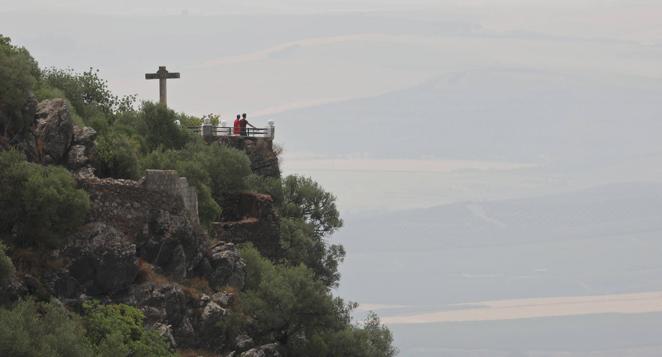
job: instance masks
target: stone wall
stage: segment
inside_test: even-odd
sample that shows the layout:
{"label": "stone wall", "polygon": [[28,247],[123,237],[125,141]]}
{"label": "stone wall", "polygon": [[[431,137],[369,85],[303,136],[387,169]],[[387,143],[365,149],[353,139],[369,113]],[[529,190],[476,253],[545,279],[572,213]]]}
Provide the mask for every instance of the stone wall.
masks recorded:
{"label": "stone wall", "polygon": [[177,215],[187,215],[184,205],[176,196],[156,190],[146,190],[141,181],[110,179],[102,179],[94,177],[78,177],[78,184],[90,194],[91,207],[88,221],[103,222],[115,227],[132,239],[143,233],[144,228],[149,219],[150,211],[156,208]]}
{"label": "stone wall", "polygon": [[169,194],[173,194],[181,199],[192,221],[199,223],[197,190],[195,188],[189,185],[187,179],[184,177],[179,177],[176,171],[172,170],[147,170],[144,180],[144,186],[147,190]]}

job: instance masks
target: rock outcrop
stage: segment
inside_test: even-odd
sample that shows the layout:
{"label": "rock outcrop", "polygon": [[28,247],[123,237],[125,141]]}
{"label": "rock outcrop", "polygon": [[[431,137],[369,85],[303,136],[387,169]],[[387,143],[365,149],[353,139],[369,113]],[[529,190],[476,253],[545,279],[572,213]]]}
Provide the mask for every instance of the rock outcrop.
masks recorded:
{"label": "rock outcrop", "polygon": [[250,242],[265,256],[273,258],[282,256],[279,231],[279,219],[274,208],[271,196],[253,193],[239,193],[226,196],[223,202],[224,212],[221,217],[221,221],[213,224],[212,229],[214,237],[219,240],[235,243],[243,243]]}
{"label": "rock outcrop", "polygon": [[95,130],[91,128],[74,126],[72,143],[68,151],[66,166],[73,171],[77,171],[88,167],[92,167],[94,161],[96,157],[96,152],[95,141],[97,134]]}
{"label": "rock outcrop", "polygon": [[44,100],[38,105],[36,114],[37,122],[34,132],[36,140],[37,151],[42,154],[42,159],[45,164],[62,164],[66,163],[66,156],[71,145],[74,131],[73,124],[70,118],[68,107],[63,99]]}
{"label": "rock outcrop", "polygon": [[114,228],[103,223],[95,222],[83,226],[70,240],[68,245],[61,251],[66,262],[51,287],[57,297],[75,298],[83,294],[92,296],[107,295],[114,295],[126,290],[135,281],[138,270],[135,244],[127,239],[125,235]]}
{"label": "rock outcrop", "polygon": [[29,161],[44,164],[56,164],[65,166],[75,173],[90,177],[94,176],[94,161],[96,157],[95,141],[97,133],[94,129],[87,127],[79,127],[73,124],[66,101],[62,99],[45,100],[39,103],[32,96],[24,109],[26,117],[33,117],[34,121],[30,127],[14,135],[10,140],[0,136],[0,149],[4,150],[13,147],[24,153]]}
{"label": "rock outcrop", "polygon": [[[190,211],[178,193],[146,188],[145,180],[137,181],[78,177],[78,184],[90,194],[91,206],[87,223],[70,236],[65,247],[51,251],[43,259],[43,267],[18,262],[19,273],[0,292],[0,302],[6,303],[27,296],[55,297],[67,305],[77,308],[87,299],[96,299],[104,303],[125,303],[136,307],[144,312],[146,325],[153,326],[174,346],[185,348],[200,348],[217,352],[234,350],[236,341],[224,341],[219,327],[236,299],[235,293],[243,288],[245,277],[245,265],[235,245],[228,242],[212,241],[196,222],[190,218]],[[243,346],[247,349],[249,343],[243,340]]]}
{"label": "rock outcrop", "polygon": [[268,344],[253,348],[245,352],[241,353],[233,352],[227,355],[227,357],[279,357],[283,355],[279,351],[279,346],[276,342],[271,344]]}
{"label": "rock outcrop", "polygon": [[246,153],[250,159],[252,172],[258,175],[268,177],[280,177],[280,172],[277,153],[273,150],[273,138],[254,137],[224,136],[218,139],[220,143],[233,147]]}

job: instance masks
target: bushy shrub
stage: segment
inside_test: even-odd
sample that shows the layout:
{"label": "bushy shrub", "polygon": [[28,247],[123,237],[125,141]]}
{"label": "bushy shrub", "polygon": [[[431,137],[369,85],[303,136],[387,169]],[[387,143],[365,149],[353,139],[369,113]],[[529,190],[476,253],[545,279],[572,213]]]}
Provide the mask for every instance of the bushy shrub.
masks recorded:
{"label": "bushy shrub", "polygon": [[139,176],[139,169],[137,148],[138,144],[125,134],[117,130],[111,130],[102,134],[96,141],[97,157],[95,164],[96,168],[96,174],[100,177],[109,177],[125,179],[137,179]]}
{"label": "bushy shrub", "polygon": [[158,148],[167,149],[182,149],[189,140],[192,134],[185,128],[177,125],[175,121],[180,117],[173,111],[162,105],[149,102],[144,102],[139,114],[139,119],[136,123],[136,127],[139,134],[144,138],[145,146],[145,152],[150,152]]}
{"label": "bushy shrub", "polygon": [[207,168],[212,180],[211,184],[212,194],[217,201],[222,201],[224,193],[239,192],[247,190],[246,178],[252,173],[250,166],[250,161],[245,152],[229,147],[221,145],[209,145],[206,152],[196,159],[205,161]]}
{"label": "bushy shrub", "polygon": [[49,246],[58,246],[66,236],[83,223],[90,206],[87,193],[76,188],[75,183],[70,173],[64,168],[52,166],[43,166],[26,162],[21,153],[11,150],[0,153],[0,188],[0,213],[0,237],[6,240],[10,240],[19,245],[28,245],[39,244]]}
{"label": "bushy shrub", "polygon": [[31,301],[24,301],[9,309],[0,309],[0,356],[43,357],[86,357],[94,355],[92,347],[85,337],[85,330],[79,317],[70,313],[61,306],[54,304],[42,304]]}
{"label": "bushy shrub", "polygon": [[32,91],[40,76],[40,71],[36,62],[30,55],[26,49],[13,46],[9,38],[0,35],[0,135],[10,136],[29,128],[34,119],[26,109]]}
{"label": "bushy shrub", "polygon": [[197,189],[200,219],[204,225],[218,219],[221,211],[223,197],[228,193],[241,191],[247,188],[246,179],[251,173],[250,162],[245,153],[235,149],[215,144],[209,145],[198,140],[188,144],[183,150],[155,150],[144,157],[141,162],[141,170],[152,169],[168,169],[177,170],[178,174],[185,177]]}
{"label": "bushy shrub", "polygon": [[96,129],[104,129],[100,125],[105,127],[114,121],[114,115],[119,112],[132,110],[135,100],[135,95],[120,97],[113,95],[108,86],[108,82],[99,76],[99,71],[91,68],[87,71],[77,72],[72,69],[64,69],[48,68],[43,71],[43,79],[38,92],[42,95],[58,91],[62,93],[71,103],[76,113],[82,116],[86,123]]}
{"label": "bushy shrub", "polygon": [[96,350],[96,355],[105,357],[124,356],[144,357],[157,356],[174,356],[173,352],[169,350],[167,343],[155,331],[143,328],[144,317],[143,313],[135,308],[123,304],[115,305],[102,305],[98,303],[89,301],[84,304],[84,319],[87,335]]}
{"label": "bushy shrub", "polygon": [[252,174],[246,178],[246,184],[248,189],[254,192],[262,193],[263,194],[267,194],[271,196],[276,207],[280,207],[283,202],[283,191],[282,182],[280,178],[269,177]]}

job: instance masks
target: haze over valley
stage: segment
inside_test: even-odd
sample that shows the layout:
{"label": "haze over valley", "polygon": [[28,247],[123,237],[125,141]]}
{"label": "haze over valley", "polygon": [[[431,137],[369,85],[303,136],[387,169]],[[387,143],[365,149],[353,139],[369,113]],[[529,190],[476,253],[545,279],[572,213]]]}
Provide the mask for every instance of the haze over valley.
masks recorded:
{"label": "haze over valley", "polygon": [[252,123],[263,127],[269,119],[276,121],[276,140],[284,149],[280,162],[284,173],[310,176],[336,195],[345,225],[332,237],[347,249],[338,295],[361,304],[357,318],[374,309],[392,330],[401,356],[654,356],[662,354],[662,182],[662,42],[661,5],[653,1],[426,1],[285,1],[280,7],[253,0],[236,4],[223,1],[160,2],[140,0],[137,8],[127,4],[90,6],[86,1],[67,0],[58,5],[32,0],[13,7],[0,6],[0,24],[16,44],[28,47],[42,66],[98,68],[115,91],[154,100],[157,93],[154,81],[144,81],[143,74],[163,64],[183,75],[169,87],[169,105],[175,110],[200,115],[217,112],[228,122],[236,113],[247,112]]}

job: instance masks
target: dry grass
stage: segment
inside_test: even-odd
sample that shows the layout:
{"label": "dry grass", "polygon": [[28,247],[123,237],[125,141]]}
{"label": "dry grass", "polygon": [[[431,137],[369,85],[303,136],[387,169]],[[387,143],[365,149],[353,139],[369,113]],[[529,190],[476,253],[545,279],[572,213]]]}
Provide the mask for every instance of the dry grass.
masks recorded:
{"label": "dry grass", "polygon": [[216,353],[210,351],[204,350],[181,349],[180,348],[179,350],[178,348],[177,353],[180,357],[219,357],[220,355]]}
{"label": "dry grass", "polygon": [[66,266],[67,262],[65,258],[59,257],[55,258],[51,256],[49,251],[35,248],[28,249],[24,248],[16,248],[11,253],[11,258],[13,263],[17,270],[26,273],[37,276],[40,276],[43,272],[62,269]]}
{"label": "dry grass", "polygon": [[206,294],[210,294],[213,292],[209,285],[208,279],[201,277],[194,277],[184,281],[182,289],[186,295],[195,299],[199,299],[203,293]]}
{"label": "dry grass", "polygon": [[221,289],[221,292],[229,294],[236,296],[238,296],[238,290],[236,287],[232,287],[228,286]]}
{"label": "dry grass", "polygon": [[159,286],[164,285],[170,282],[168,278],[155,272],[153,265],[145,262],[141,257],[138,262],[138,266],[139,270],[137,280],[139,282],[151,282]]}

